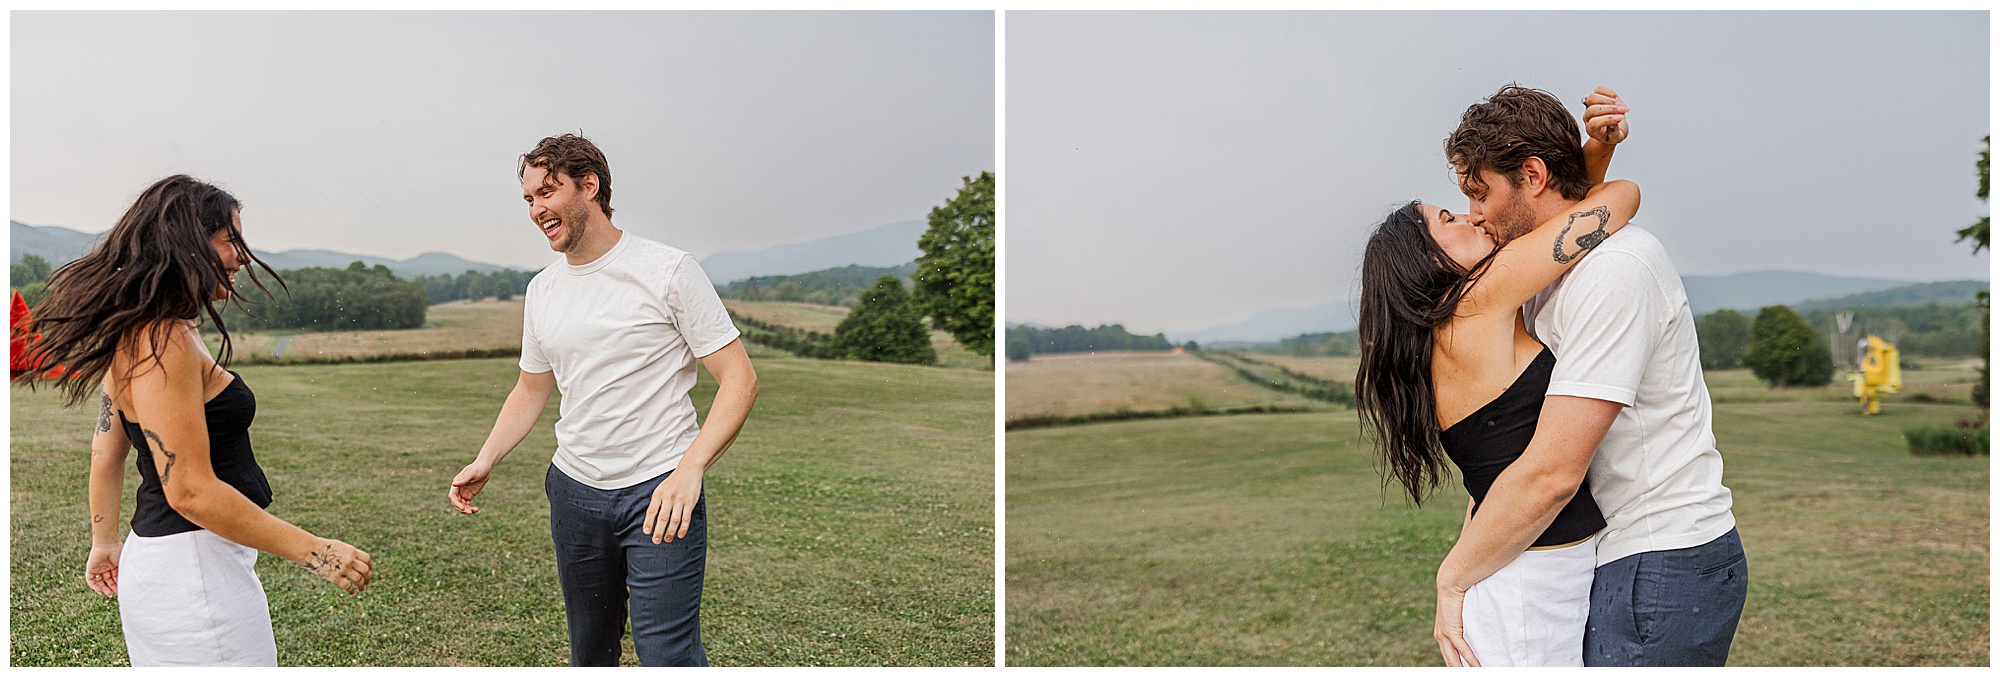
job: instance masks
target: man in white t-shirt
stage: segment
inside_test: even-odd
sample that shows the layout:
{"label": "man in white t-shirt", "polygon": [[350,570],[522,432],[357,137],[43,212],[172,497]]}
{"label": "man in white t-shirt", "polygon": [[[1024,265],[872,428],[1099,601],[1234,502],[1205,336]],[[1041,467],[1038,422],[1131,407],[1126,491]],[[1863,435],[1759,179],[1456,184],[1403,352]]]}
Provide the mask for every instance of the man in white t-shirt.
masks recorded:
{"label": "man in white t-shirt", "polygon": [[[519,377],[478,457],[453,479],[448,498],[463,515],[479,512],[471,503],[495,467],[533,428],[554,387],[563,393],[556,430],[558,446],[544,480],[574,666],[616,666],[628,613],[639,661],[645,666],[707,665],[698,623],[708,534],[702,476],[732,443],[754,403],[758,387],[755,372],[718,294],[691,254],[620,230],[610,220],[611,177],[603,153],[584,137],[566,134],[544,139],[520,160],[519,173],[530,217],[561,258],[537,274],[527,288]],[[700,425],[688,391],[695,385],[697,361],[719,383],[705,426]]]}
{"label": "man in white t-shirt", "polygon": [[[1608,525],[1601,534],[1584,649],[1585,665],[1723,665],[1747,594],[1747,569],[1711,425],[1712,412],[1700,365],[1694,323],[1679,275],[1656,237],[1635,225],[1610,236],[1522,310],[1529,328],[1557,357],[1533,446],[1497,478],[1458,548],[1477,554],[1456,571],[1439,571],[1439,643],[1448,653],[1464,642],[1445,622],[1478,571],[1494,571],[1518,555],[1553,518],[1585,477]],[[1445,147],[1470,201],[1469,216],[1504,243],[1573,206],[1588,186],[1583,174],[1581,137],[1572,115],[1548,93],[1509,85],[1466,111]],[[1623,100],[1602,87],[1584,102],[1619,117],[1600,139],[1614,144],[1626,137]],[[1590,249],[1590,243],[1578,242],[1572,252]]]}

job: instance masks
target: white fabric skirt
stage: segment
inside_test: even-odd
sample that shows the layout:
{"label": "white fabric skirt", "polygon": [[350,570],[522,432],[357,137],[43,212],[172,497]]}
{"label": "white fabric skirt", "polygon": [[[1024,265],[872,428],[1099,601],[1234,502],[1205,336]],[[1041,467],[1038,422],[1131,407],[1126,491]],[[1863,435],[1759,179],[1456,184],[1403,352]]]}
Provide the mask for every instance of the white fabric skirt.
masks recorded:
{"label": "white fabric skirt", "polygon": [[1464,638],[1482,666],[1503,667],[1511,666],[1538,667],[1582,666],[1584,634],[1588,618],[1598,540],[1595,536],[1581,543],[1561,549],[1526,551],[1500,570],[1468,589],[1463,608]]}
{"label": "white fabric skirt", "polygon": [[230,541],[204,529],[159,537],[128,536],[121,552],[118,599],[125,638],[132,666],[277,666],[276,651],[266,596],[253,568],[259,551]]}

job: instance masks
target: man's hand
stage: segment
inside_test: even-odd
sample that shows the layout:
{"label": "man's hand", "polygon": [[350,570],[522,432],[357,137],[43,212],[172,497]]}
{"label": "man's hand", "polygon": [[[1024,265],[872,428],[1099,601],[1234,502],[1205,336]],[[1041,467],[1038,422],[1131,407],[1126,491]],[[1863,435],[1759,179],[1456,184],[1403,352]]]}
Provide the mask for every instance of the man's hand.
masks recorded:
{"label": "man's hand", "polygon": [[490,477],[491,465],[476,460],[464,468],[454,479],[448,492],[448,497],[454,507],[463,514],[476,514],[480,510],[470,502],[481,490]]}
{"label": "man's hand", "polygon": [[1447,667],[1480,667],[1479,663],[1464,638],[1463,609],[1466,591],[1441,584],[1438,590],[1434,635]]}
{"label": "man's hand", "polygon": [[671,542],[674,538],[684,538],[692,520],[692,513],[701,496],[702,488],[702,471],[684,463],[659,484],[654,492],[642,528],[645,533],[650,534],[654,543]]}
{"label": "man's hand", "polygon": [[372,559],[367,553],[341,541],[330,539],[321,539],[299,562],[306,569],[339,587],[350,595],[360,593],[369,585],[372,571]]}
{"label": "man's hand", "polygon": [[1625,115],[1630,109],[1615,92],[1605,87],[1600,86],[1582,100],[1586,107],[1583,117],[1585,133],[1591,138],[1606,144],[1617,144],[1629,137],[1629,129]]}
{"label": "man's hand", "polygon": [[122,549],[122,543],[113,543],[106,545],[93,545],[89,553],[86,566],[86,581],[90,588],[108,597],[114,597],[117,593],[119,566],[119,560]]}

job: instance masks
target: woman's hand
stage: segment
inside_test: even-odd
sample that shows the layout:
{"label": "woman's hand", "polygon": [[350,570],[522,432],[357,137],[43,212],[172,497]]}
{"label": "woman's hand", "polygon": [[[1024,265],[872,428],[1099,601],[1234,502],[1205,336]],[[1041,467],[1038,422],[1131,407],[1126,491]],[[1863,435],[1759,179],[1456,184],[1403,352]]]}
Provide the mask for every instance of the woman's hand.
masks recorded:
{"label": "woman's hand", "polygon": [[122,550],[122,543],[114,543],[107,545],[93,545],[88,556],[85,575],[87,584],[94,590],[108,597],[114,597],[117,593],[120,554]]}
{"label": "woman's hand", "polygon": [[1587,136],[1604,144],[1615,145],[1629,137],[1629,129],[1625,115],[1630,109],[1615,92],[1605,87],[1599,86],[1582,100],[1586,108],[1583,116],[1584,130]]}
{"label": "woman's hand", "polygon": [[1463,609],[1466,591],[1440,583],[1438,589],[1438,595],[1434,631],[1434,637],[1438,644],[1447,667],[1480,667],[1479,663],[1464,638]]}
{"label": "woman's hand", "polygon": [[362,592],[369,585],[372,569],[372,560],[368,554],[341,541],[330,539],[322,539],[298,562],[309,571],[335,584],[350,595]]}
{"label": "woman's hand", "polygon": [[654,543],[671,542],[676,538],[685,537],[692,520],[692,513],[701,496],[703,475],[701,471],[690,464],[683,464],[662,481],[653,493],[641,531],[651,535]]}

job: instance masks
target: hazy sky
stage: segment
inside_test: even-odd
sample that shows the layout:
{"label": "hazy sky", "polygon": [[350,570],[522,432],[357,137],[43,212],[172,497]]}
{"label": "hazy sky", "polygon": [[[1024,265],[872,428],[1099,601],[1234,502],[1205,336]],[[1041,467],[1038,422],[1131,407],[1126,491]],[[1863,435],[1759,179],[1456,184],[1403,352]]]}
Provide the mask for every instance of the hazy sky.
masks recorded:
{"label": "hazy sky", "polygon": [[1952,239],[1988,210],[1976,197],[1975,160],[1989,126],[1988,18],[1985,12],[1863,13],[1051,13],[1007,13],[1006,319],[1054,324],[1122,321],[1138,333],[1190,331],[1244,320],[1261,310],[1312,305],[1353,297],[1364,238],[1392,207],[1411,198],[1464,209],[1440,146],[1464,109],[1510,81],[1550,91],[1581,114],[1580,98],[1600,83],[1618,90],[1631,106],[1632,136],[1618,151],[1610,176],[1638,180],[1646,198],[1637,222],[1662,239],[1684,275],[1713,275],[1772,269],[1919,281],[1989,278],[1989,256]]}
{"label": "hazy sky", "polygon": [[960,188],[960,177],[995,168],[994,26],[992,12],[694,13],[640,12],[83,13],[13,12],[12,17],[12,219],[91,232],[106,231],[146,184],[180,171],[218,181],[243,200],[246,237],[259,250],[315,248],[399,258],[440,250],[491,263],[540,267],[555,257],[527,217],[515,171],[517,158],[543,136],[580,129],[605,151],[611,168],[616,225],[697,254],[752,250],[923,218]]}

